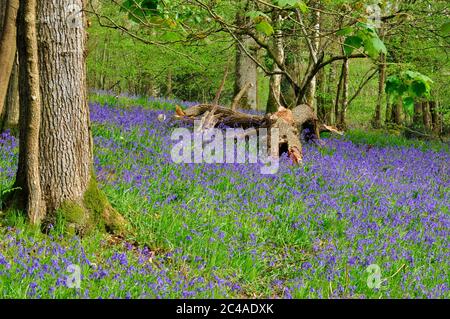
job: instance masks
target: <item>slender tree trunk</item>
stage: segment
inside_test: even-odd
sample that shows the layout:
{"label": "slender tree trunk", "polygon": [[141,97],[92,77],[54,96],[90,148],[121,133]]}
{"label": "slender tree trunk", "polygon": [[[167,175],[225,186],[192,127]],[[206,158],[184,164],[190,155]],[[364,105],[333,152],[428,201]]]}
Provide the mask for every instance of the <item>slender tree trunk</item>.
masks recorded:
{"label": "slender tree trunk", "polygon": [[[9,80],[8,88],[4,105],[3,110],[3,114],[0,114],[0,132],[10,129],[15,135],[18,125],[19,110],[18,85],[18,58],[16,53],[13,66]],[[6,10],[9,4],[7,0],[0,0],[0,40],[3,32],[4,21]]]}
{"label": "slender tree trunk", "polygon": [[8,0],[0,0],[0,39],[2,33],[4,22],[4,18],[6,13],[6,9],[8,4]]}
{"label": "slender tree trunk", "polygon": [[326,103],[324,121],[328,124],[332,124],[332,120],[333,108],[335,102],[334,95],[334,89],[333,91],[334,86],[332,84],[336,83],[336,72],[337,74],[336,65],[332,64],[329,69],[328,80],[326,86]]}
{"label": "slender tree trunk", "polygon": [[7,94],[5,102],[5,114],[3,119],[0,118],[0,132],[9,129],[15,134],[18,128],[19,118],[19,73],[18,56],[16,55],[15,61],[10,78]]}
{"label": "slender tree trunk", "polygon": [[[258,75],[256,63],[247,55],[241,46],[237,43],[236,54],[236,66],[235,89],[235,96],[242,88],[246,83],[250,83],[253,85],[247,92],[245,96],[241,99],[239,107],[242,108],[253,109],[257,109],[257,84]],[[239,42],[244,46],[246,50],[254,56],[256,56],[255,52],[256,48],[253,39],[246,35],[239,36]],[[245,19],[242,13],[238,13],[236,18],[237,22],[237,25],[244,25]]]}
{"label": "slender tree trunk", "polygon": [[423,111],[422,104],[421,102],[417,102],[414,104],[414,108],[413,125],[416,127],[423,127]]}
{"label": "slender tree trunk", "polygon": [[317,94],[317,115],[321,121],[325,123],[330,123],[326,121],[327,111],[327,101],[328,103],[326,96],[326,85],[325,81],[326,75],[326,69],[323,69],[318,73],[317,78],[317,89],[318,87]]}
{"label": "slender tree trunk", "polygon": [[[319,10],[313,10],[313,32],[311,41],[312,47],[312,52],[310,52],[310,64],[314,64],[314,62],[317,58],[318,52],[320,45],[320,34],[321,20],[320,22],[321,15]],[[311,80],[306,93],[306,103],[312,107],[315,111],[317,115],[316,93],[317,87],[317,76],[314,76]],[[315,6],[318,6],[318,3],[315,3]]]}
{"label": "slender tree trunk", "polygon": [[429,104],[431,116],[432,124],[432,129],[434,134],[436,135],[440,135],[442,123],[441,116],[439,112],[437,103],[434,101],[430,101]]}
{"label": "slender tree trunk", "polygon": [[398,125],[402,125],[403,121],[403,103],[401,99],[399,99],[396,103],[392,105],[392,116],[391,118],[394,124]]}
{"label": "slender tree trunk", "polygon": [[16,53],[16,21],[19,4],[19,0],[1,0],[7,2],[1,5],[6,8],[5,12],[2,16],[3,23],[0,26],[1,31],[0,48],[0,122],[2,122],[5,115],[5,106],[6,96],[8,91],[9,81],[13,67]]}
{"label": "slender tree trunk", "polygon": [[431,131],[432,127],[432,121],[429,101],[428,103],[427,101],[422,103],[423,117],[423,123],[426,130]]}
{"label": "slender tree trunk", "polygon": [[[267,113],[272,113],[277,111],[279,106],[283,104],[281,100],[281,90],[282,74],[275,74],[270,77],[269,90],[269,95],[266,109]],[[278,27],[275,33],[273,46],[274,52],[277,56],[276,58],[283,63],[285,58],[283,40],[283,35],[281,30],[279,27],[281,17],[276,10],[274,13],[274,20],[277,21]],[[273,63],[272,71],[277,72],[281,71],[279,67],[276,63]]]}
{"label": "slender tree trunk", "polygon": [[167,76],[167,91],[166,93],[168,98],[171,98],[173,94],[173,85],[172,74],[172,70],[173,69],[169,68]]}
{"label": "slender tree trunk", "polygon": [[106,79],[105,70],[107,70],[108,66],[107,55],[108,51],[107,50],[109,40],[108,37],[105,40],[104,44],[103,42],[102,55],[101,62],[102,68],[100,74],[100,79],[99,88],[103,90],[105,90],[106,86]]}
{"label": "slender tree trunk", "polygon": [[378,67],[379,73],[378,90],[377,103],[374,116],[373,121],[372,123],[374,128],[380,128],[381,126],[381,110],[384,93],[384,89],[386,76],[386,56],[383,54],[381,54],[380,59],[380,63]]}
{"label": "slender tree trunk", "polygon": [[349,82],[349,60],[347,59],[343,61],[342,78],[342,98],[341,107],[339,113],[339,120],[337,126],[341,129],[345,129],[346,127],[346,113],[348,105]]}
{"label": "slender tree trunk", "polygon": [[83,1],[79,0],[29,0],[21,1],[19,29],[20,101],[21,105],[20,126],[19,166],[16,179],[16,187],[20,188],[16,197],[16,205],[27,211],[30,220],[34,225],[42,222],[55,223],[56,211],[60,211],[69,228],[78,233],[82,233],[100,224],[112,230],[118,230],[125,224],[124,220],[109,204],[106,198],[98,189],[93,171],[92,142],[86,92],[85,49],[86,39],[84,25]]}
{"label": "slender tree trunk", "polygon": [[341,101],[341,97],[343,86],[344,72],[345,66],[345,62],[343,62],[342,65],[341,71],[338,84],[337,86],[335,102],[334,103],[334,121],[335,125],[338,125],[339,123],[339,109]]}
{"label": "slender tree trunk", "polygon": [[27,0],[20,3],[18,30],[18,46],[20,70],[20,81],[22,84],[20,87],[20,128],[19,151],[19,159],[18,170],[16,178],[16,187],[20,188],[22,197],[19,202],[25,205],[22,208],[26,209],[31,223],[34,224],[38,223],[45,214],[45,207],[42,200],[41,177],[39,170],[39,142],[41,111],[41,95],[40,88],[38,48],[36,25],[36,0]]}

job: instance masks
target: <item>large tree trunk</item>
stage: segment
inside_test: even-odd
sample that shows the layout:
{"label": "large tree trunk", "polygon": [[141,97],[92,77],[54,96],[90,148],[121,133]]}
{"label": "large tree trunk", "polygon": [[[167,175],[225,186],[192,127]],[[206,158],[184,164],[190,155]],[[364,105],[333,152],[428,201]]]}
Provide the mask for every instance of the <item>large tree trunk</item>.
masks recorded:
{"label": "large tree trunk", "polygon": [[31,222],[35,224],[42,222],[55,223],[56,211],[60,210],[68,227],[81,234],[99,224],[116,231],[125,224],[124,220],[109,204],[105,197],[97,187],[93,170],[92,145],[89,114],[86,96],[85,45],[86,39],[82,9],[82,1],[62,0],[21,1],[19,29],[20,99],[21,107],[20,128],[19,165],[16,180],[16,187],[20,188],[16,204],[27,212]]}
{"label": "large tree trunk", "polygon": [[[15,135],[18,125],[19,110],[18,85],[18,59],[17,54],[14,60],[13,68],[11,72],[6,98],[4,104],[3,110],[3,114],[0,114],[0,132],[10,129]],[[9,5],[7,0],[0,0],[0,38],[2,37],[2,33],[3,29],[4,21],[7,6]]]}
{"label": "large tree trunk", "polygon": [[383,54],[381,54],[380,61],[378,68],[379,73],[378,90],[377,103],[373,120],[372,124],[374,128],[380,128],[381,126],[381,110],[384,92],[385,81],[386,77],[386,56]]}
{"label": "large tree trunk", "polygon": [[[256,56],[255,52],[256,48],[254,41],[250,36],[242,35],[239,39],[240,44],[237,44],[236,53],[236,66],[235,89],[235,95],[248,83],[252,84],[252,85],[241,100],[239,107],[245,109],[257,109],[257,78],[258,80],[257,64],[247,55],[246,51],[254,56]],[[238,13],[236,19],[238,25],[244,25],[245,19],[240,12]]]}
{"label": "large tree trunk", "polygon": [[1,33],[0,46],[0,124],[4,121],[6,110],[5,103],[8,90],[9,82],[14,63],[14,59],[16,54],[16,21],[19,4],[19,0],[1,0],[0,9],[5,12],[1,15],[0,28]]}
{"label": "large tree trunk", "polygon": [[[281,90],[282,74],[275,74],[270,77],[269,91],[269,95],[266,109],[267,113],[273,113],[277,111],[280,105],[282,105],[281,96]],[[283,35],[281,29],[277,29],[274,36],[273,45],[273,51],[277,56],[276,58],[282,63],[284,63],[285,55],[284,50],[283,39]],[[274,13],[274,21],[277,21],[278,25],[281,18],[280,14],[276,10]],[[274,72],[279,72],[281,71],[277,63],[274,62],[272,70]]]}

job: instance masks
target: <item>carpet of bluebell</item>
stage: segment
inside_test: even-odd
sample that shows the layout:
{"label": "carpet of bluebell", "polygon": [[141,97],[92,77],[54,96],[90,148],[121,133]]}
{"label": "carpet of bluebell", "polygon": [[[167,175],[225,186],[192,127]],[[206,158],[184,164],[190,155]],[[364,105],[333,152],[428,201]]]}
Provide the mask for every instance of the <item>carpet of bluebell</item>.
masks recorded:
{"label": "carpet of bluebell", "polygon": [[[322,148],[315,144],[305,144],[303,166],[291,165],[289,158],[282,157],[279,172],[273,175],[261,175],[258,164],[174,164],[170,156],[172,128],[181,124],[171,121],[160,122],[157,117],[163,111],[138,107],[117,107],[92,103],[91,108],[95,149],[94,161],[99,183],[114,207],[126,217],[135,230],[129,242],[116,242],[108,235],[97,233],[81,238],[60,234],[57,225],[46,235],[18,226],[18,216],[13,226],[3,219],[0,228],[0,297],[25,298],[375,298],[448,298],[450,277],[450,155],[449,150],[396,145],[374,146],[353,142],[348,138],[327,137]],[[4,194],[11,190],[17,163],[17,140],[7,132],[0,136],[0,193]],[[79,265],[81,270],[81,288],[66,287],[67,267],[72,264]],[[367,266],[379,265],[381,276],[378,288],[371,285]]]}

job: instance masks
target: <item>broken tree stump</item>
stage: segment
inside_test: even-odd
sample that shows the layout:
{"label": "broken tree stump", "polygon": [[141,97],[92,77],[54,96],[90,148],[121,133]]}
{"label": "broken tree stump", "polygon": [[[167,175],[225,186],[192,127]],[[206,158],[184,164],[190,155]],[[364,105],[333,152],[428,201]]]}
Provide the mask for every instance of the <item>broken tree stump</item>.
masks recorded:
{"label": "broken tree stump", "polygon": [[320,139],[320,132],[327,131],[343,135],[343,133],[332,127],[320,123],[312,108],[308,105],[304,104],[296,107],[291,110],[283,107],[279,107],[278,111],[272,114],[258,115],[248,114],[214,104],[199,104],[184,110],[177,106],[174,118],[182,121],[194,123],[196,120],[200,121],[200,125],[199,130],[205,130],[215,127],[223,128],[227,127],[248,129],[254,127],[257,131],[262,128],[267,129],[270,135],[271,129],[277,129],[279,134],[278,143],[278,153],[271,156],[279,156],[284,153],[287,153],[294,163],[301,163],[303,158],[302,145],[300,138],[301,133],[306,129],[311,133],[305,138],[310,139]]}

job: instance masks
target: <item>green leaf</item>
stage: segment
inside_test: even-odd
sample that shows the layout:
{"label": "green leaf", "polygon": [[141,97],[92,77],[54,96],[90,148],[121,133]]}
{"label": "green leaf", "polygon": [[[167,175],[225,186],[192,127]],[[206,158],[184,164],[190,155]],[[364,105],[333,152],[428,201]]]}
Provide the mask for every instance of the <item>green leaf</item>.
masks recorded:
{"label": "green leaf", "polygon": [[308,12],[308,7],[305,2],[301,1],[297,1],[297,3],[293,6],[299,9],[302,13],[304,13]]}
{"label": "green leaf", "polygon": [[304,1],[298,0],[278,0],[274,2],[279,6],[284,8],[285,7],[293,7],[299,9],[302,13],[306,13],[308,11],[308,7]]}
{"label": "green leaf", "polygon": [[265,34],[268,36],[272,35],[274,33],[274,29],[273,28],[270,24],[270,23],[264,20],[260,22],[255,26],[255,27],[257,31]]}
{"label": "green leaf", "polygon": [[254,20],[256,20],[261,17],[266,18],[264,19],[270,20],[269,16],[264,13],[260,11],[248,11],[245,16],[250,18],[251,20],[257,22]]}
{"label": "green leaf", "polygon": [[276,1],[277,4],[282,7],[292,6],[295,5],[296,1],[297,0],[280,0]]}
{"label": "green leaf", "polygon": [[387,50],[384,44],[377,36],[371,38],[364,41],[364,47],[369,56],[373,58],[377,58],[381,53],[387,54]]}
{"label": "green leaf", "polygon": [[354,50],[359,48],[362,46],[363,42],[363,40],[358,36],[350,36],[348,37],[347,37],[344,43],[344,51],[346,56],[350,56],[353,52]]}
{"label": "green leaf", "polygon": [[385,90],[386,94],[391,95],[397,92],[401,84],[401,81],[399,77],[395,75],[388,77],[386,81]]}
{"label": "green leaf", "polygon": [[425,82],[430,84],[433,83],[432,79],[425,75],[418,72],[408,70],[404,72],[405,77],[406,77],[411,80],[416,80]]}
{"label": "green leaf", "polygon": [[347,27],[343,28],[336,32],[336,35],[340,36],[344,36],[348,35],[352,33],[354,29],[351,27]]}
{"label": "green leaf", "polygon": [[413,81],[411,84],[411,91],[415,97],[421,97],[425,96],[428,91],[428,89],[426,83],[421,81]]}
{"label": "green leaf", "polygon": [[368,24],[360,22],[359,22],[355,24],[357,25],[356,26],[362,30],[366,32],[375,33],[376,35],[376,31],[375,26]]}

